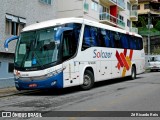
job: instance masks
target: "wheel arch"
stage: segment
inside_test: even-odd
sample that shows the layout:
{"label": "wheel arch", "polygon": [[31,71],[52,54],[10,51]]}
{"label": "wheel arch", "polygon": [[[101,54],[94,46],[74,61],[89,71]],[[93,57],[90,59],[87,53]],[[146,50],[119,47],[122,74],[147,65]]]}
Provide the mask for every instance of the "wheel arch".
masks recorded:
{"label": "wheel arch", "polygon": [[80,78],[80,84],[83,84],[83,77],[86,70],[90,70],[93,74],[94,78],[94,82],[95,82],[96,76],[96,74],[94,70],[93,66],[90,66],[88,65],[84,67],[81,73]]}

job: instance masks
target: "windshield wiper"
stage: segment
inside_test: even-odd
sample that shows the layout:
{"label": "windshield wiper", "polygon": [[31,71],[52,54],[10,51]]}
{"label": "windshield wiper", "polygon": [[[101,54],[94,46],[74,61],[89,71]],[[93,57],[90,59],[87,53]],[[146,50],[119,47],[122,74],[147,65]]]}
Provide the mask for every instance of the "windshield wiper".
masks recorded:
{"label": "windshield wiper", "polygon": [[43,64],[41,64],[41,61],[35,51],[32,53],[35,53],[33,54],[37,56],[35,57],[39,60],[37,60],[39,65],[40,65],[41,69],[45,69],[44,68]]}

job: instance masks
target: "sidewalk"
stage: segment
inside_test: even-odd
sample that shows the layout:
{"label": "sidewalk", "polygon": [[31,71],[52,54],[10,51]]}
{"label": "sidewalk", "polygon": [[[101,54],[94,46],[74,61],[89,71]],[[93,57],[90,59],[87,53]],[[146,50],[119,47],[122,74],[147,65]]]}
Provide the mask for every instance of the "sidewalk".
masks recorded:
{"label": "sidewalk", "polygon": [[15,86],[14,79],[13,77],[8,77],[10,78],[0,78],[0,89],[14,87]]}
{"label": "sidewalk", "polygon": [[15,87],[10,87],[8,88],[0,88],[0,97],[3,97],[11,95],[18,94],[19,93],[18,89],[17,91]]}
{"label": "sidewalk", "polygon": [[10,87],[6,88],[0,88],[0,98],[3,97],[5,97],[19,94],[28,93],[36,91],[34,90],[25,90],[19,91],[14,87]]}

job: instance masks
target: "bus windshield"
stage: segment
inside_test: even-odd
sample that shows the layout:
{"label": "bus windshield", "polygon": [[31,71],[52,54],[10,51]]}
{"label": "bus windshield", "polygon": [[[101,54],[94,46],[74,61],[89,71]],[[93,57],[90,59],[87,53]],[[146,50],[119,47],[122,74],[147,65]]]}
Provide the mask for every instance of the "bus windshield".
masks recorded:
{"label": "bus windshield", "polygon": [[[69,46],[64,45],[60,45],[65,43],[67,42],[62,39],[65,39],[66,41],[66,37],[63,34],[62,36],[64,37],[57,40],[56,39],[56,33],[60,28],[68,26],[74,28],[74,29],[70,32],[72,33],[70,37],[69,38],[69,43],[73,43],[75,47],[74,53],[76,53],[78,42],[78,38],[74,39],[75,35],[78,35],[76,27],[75,28],[73,27],[77,25],[73,25],[67,24],[65,25],[56,27],[48,28],[40,30],[31,31],[27,32],[22,32],[18,41],[15,56],[15,66],[16,70],[18,68],[26,70],[44,69],[47,64],[48,68],[50,66],[57,63],[59,61],[63,59],[61,54],[64,54],[60,52],[63,52],[62,47],[64,46],[68,48],[74,48],[69,44],[67,45]],[[67,49],[69,52],[74,50],[68,49]],[[65,52],[67,52],[66,49]]]}

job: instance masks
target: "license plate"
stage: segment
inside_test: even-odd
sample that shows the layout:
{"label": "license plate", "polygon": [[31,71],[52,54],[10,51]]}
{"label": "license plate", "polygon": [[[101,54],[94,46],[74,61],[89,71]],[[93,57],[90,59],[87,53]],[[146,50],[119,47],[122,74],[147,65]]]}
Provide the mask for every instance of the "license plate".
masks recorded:
{"label": "license plate", "polygon": [[32,88],[37,87],[37,84],[30,84],[29,87]]}

